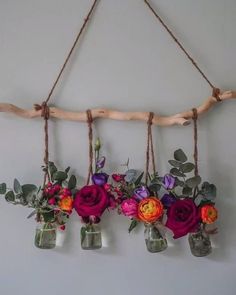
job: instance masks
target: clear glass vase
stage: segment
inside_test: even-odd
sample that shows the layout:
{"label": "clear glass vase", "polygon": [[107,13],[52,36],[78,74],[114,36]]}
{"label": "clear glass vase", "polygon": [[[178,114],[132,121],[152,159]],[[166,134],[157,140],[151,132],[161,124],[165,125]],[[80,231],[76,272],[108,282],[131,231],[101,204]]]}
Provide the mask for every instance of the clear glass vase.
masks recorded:
{"label": "clear glass vase", "polygon": [[56,239],[57,229],[55,224],[54,223],[46,222],[41,222],[43,223],[39,223],[36,229],[35,238],[35,242],[34,242],[36,247],[42,249],[51,249],[55,248],[56,244]]}
{"label": "clear glass vase", "polygon": [[210,239],[209,234],[202,230],[197,231],[199,232],[194,233],[190,233],[188,238],[191,251],[192,255],[196,256],[197,257],[203,257],[208,255],[212,252],[212,248]]}
{"label": "clear glass vase", "polygon": [[81,228],[81,245],[82,249],[87,250],[93,250],[100,249],[102,246],[102,238],[101,231],[99,225],[95,224],[90,224]]}
{"label": "clear glass vase", "polygon": [[145,229],[144,233],[147,250],[152,253],[155,253],[163,251],[168,247],[167,241],[163,234],[160,231],[157,226],[158,225],[152,224],[145,224]]}

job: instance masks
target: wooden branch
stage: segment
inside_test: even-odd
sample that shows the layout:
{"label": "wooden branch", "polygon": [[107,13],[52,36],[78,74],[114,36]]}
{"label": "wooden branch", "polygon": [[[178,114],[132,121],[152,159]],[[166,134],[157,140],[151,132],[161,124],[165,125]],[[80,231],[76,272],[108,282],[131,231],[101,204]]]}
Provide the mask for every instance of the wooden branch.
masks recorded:
{"label": "wooden branch", "polygon": [[[94,119],[99,118],[104,118],[123,121],[130,120],[135,120],[148,121],[149,112],[123,112],[114,110],[104,109],[92,109],[91,111]],[[191,124],[192,113],[192,109],[187,111],[170,116],[160,116],[156,114],[153,119],[153,125],[165,126],[180,125],[185,126]],[[33,109],[30,110],[22,109],[12,104],[0,103],[0,112],[12,113],[17,116],[24,118],[36,118],[41,117],[41,110],[37,110]],[[65,111],[61,109],[54,107],[50,107],[50,117],[65,120],[77,121],[86,122],[87,118],[86,112],[77,112]],[[231,99],[236,99],[236,91],[225,91],[219,95],[222,102],[217,102],[216,98],[210,97],[201,105],[197,109],[199,115],[200,115],[209,111],[211,107],[218,103],[221,103],[226,100]]]}

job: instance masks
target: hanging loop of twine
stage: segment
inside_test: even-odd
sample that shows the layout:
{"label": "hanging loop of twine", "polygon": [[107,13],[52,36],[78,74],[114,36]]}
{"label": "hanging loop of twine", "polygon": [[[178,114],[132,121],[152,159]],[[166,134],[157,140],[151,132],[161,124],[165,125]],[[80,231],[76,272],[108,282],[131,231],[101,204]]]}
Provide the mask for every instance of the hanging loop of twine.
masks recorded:
{"label": "hanging loop of twine", "polygon": [[150,111],[147,123],[148,127],[147,128],[147,141],[146,158],[146,163],[145,180],[145,181],[147,185],[149,174],[150,155],[150,150],[151,152],[151,158],[153,170],[153,173],[156,174],[155,156],[154,152],[153,141],[152,130],[152,126],[153,122],[154,114],[155,113],[151,112]]}
{"label": "hanging loop of twine", "polygon": [[88,170],[87,185],[89,185],[91,177],[93,174],[93,131],[92,127],[93,119],[91,110],[88,109],[86,112],[87,116],[88,130],[89,148],[89,166]]}
{"label": "hanging loop of twine", "polygon": [[214,87],[212,91],[212,95],[215,99],[216,97],[217,102],[221,102],[222,100],[219,95],[220,95],[220,90],[221,89],[217,88]]}
{"label": "hanging loop of twine", "polygon": [[196,108],[193,108],[192,111],[193,113],[193,117],[192,117],[194,125],[194,159],[195,169],[194,173],[195,171],[195,176],[199,175],[198,166],[198,130],[197,123],[198,117],[198,113]]}

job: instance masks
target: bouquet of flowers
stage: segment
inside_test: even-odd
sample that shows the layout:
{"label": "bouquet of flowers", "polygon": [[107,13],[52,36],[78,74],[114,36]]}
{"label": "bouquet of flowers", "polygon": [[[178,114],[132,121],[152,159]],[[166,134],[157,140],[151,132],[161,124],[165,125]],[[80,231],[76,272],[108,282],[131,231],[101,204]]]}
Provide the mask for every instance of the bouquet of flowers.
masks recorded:
{"label": "bouquet of flowers", "polygon": [[195,176],[189,177],[186,176],[196,168],[193,163],[188,162],[187,155],[180,149],[174,152],[174,159],[169,161],[169,163],[172,167],[169,174],[165,175],[162,182],[167,192],[162,198],[161,200],[167,212],[167,220],[166,225],[174,234],[174,240],[189,234],[189,241],[191,249],[193,255],[198,256],[203,256],[208,255],[211,251],[211,243],[209,238],[209,234],[213,234],[217,232],[217,229],[209,230],[207,229],[207,225],[212,224],[216,221],[218,215],[214,200],[216,196],[216,186],[207,182],[203,182],[200,176],[195,173]]}
{"label": "bouquet of flowers", "polygon": [[149,179],[147,183],[143,182],[144,174],[128,167],[128,162],[127,165],[128,171],[124,174],[112,174],[113,183],[112,190],[117,196],[116,200],[119,205],[118,208],[118,212],[132,220],[128,231],[130,232],[141,222],[145,224],[145,240],[148,251],[153,252],[159,252],[165,250],[167,247],[167,242],[164,236],[162,220],[163,220],[164,208],[162,203],[159,197],[159,193],[161,186],[159,182],[159,178],[157,174],[149,175]]}
{"label": "bouquet of flowers", "polygon": [[102,240],[101,231],[98,225],[103,214],[105,210],[109,208],[113,208],[115,201],[113,196],[110,192],[110,186],[108,183],[109,175],[103,171],[104,166],[106,161],[105,157],[100,157],[101,142],[97,138],[94,149],[95,155],[95,172],[91,175],[92,183],[85,186],[80,189],[77,193],[75,197],[74,203],[74,207],[76,211],[81,218],[85,226],[82,226],[81,231],[81,247],[86,250],[97,249],[102,248]]}
{"label": "bouquet of flowers", "polygon": [[17,179],[14,180],[13,189],[8,189],[5,183],[0,184],[0,193],[5,195],[6,201],[15,205],[20,205],[34,209],[32,213],[28,217],[36,216],[36,220],[39,224],[36,230],[35,245],[40,248],[47,249],[54,248],[56,241],[56,230],[58,226],[61,230],[65,230],[65,225],[69,217],[72,212],[74,195],[76,192],[76,179],[73,174],[69,179],[68,173],[70,169],[69,167],[64,171],[59,171],[53,162],[49,162],[49,182],[46,183],[44,187],[38,187],[32,184],[27,184],[21,185]]}

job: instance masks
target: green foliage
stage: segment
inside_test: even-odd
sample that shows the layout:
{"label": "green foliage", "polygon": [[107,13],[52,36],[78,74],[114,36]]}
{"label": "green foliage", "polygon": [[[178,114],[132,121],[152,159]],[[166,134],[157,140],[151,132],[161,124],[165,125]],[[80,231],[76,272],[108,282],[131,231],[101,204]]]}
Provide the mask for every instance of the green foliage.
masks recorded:
{"label": "green foliage", "polygon": [[53,175],[57,170],[57,168],[53,162],[49,162],[48,167],[50,176],[52,177]]}
{"label": "green foliage", "polygon": [[77,181],[75,176],[73,175],[71,175],[71,176],[68,183],[68,188],[71,190],[75,188],[76,186]]}
{"label": "green foliage", "polygon": [[3,195],[6,193],[7,188],[6,183],[1,183],[0,186],[0,194]]}
{"label": "green foliage", "polygon": [[61,183],[67,179],[68,175],[66,172],[62,171],[56,171],[53,175],[53,177],[52,177],[54,181],[57,181]]}
{"label": "green foliage", "polygon": [[180,170],[176,168],[172,168],[170,171],[171,174],[178,177],[186,177],[186,175]]}
{"label": "green foliage", "polygon": [[143,178],[144,174],[144,172],[142,172],[137,179],[134,184],[135,184],[135,186],[141,185],[140,184]]}
{"label": "green foliage", "polygon": [[138,221],[134,219],[131,221],[131,223],[128,230],[129,234],[138,224]]}
{"label": "green foliage", "polygon": [[213,184],[207,183],[209,182],[204,182],[202,185],[200,192],[200,194],[206,198],[207,199],[211,200],[215,198],[216,196],[217,190],[215,185]]}
{"label": "green foliage", "polygon": [[14,203],[15,199],[15,195],[13,191],[11,191],[13,190],[9,191],[5,194],[5,198],[7,202],[9,202]]}
{"label": "green foliage", "polygon": [[181,164],[181,162],[174,160],[170,160],[168,161],[170,165],[174,167],[179,168]]}
{"label": "green foliage", "polygon": [[184,153],[182,149],[179,149],[175,151],[174,154],[174,158],[175,160],[180,162],[183,163],[187,161],[187,157],[185,153]]}
{"label": "green foliage", "polygon": [[186,185],[190,188],[196,188],[201,182],[201,177],[199,176],[195,176],[186,180]]}
{"label": "green foliage", "polygon": [[193,189],[187,186],[183,187],[183,188],[182,192],[183,196],[188,196],[192,195],[193,191],[191,190]]}
{"label": "green foliage", "polygon": [[192,163],[189,162],[181,164],[179,168],[180,168],[180,170],[184,173],[189,173],[193,171],[195,167],[196,166]]}
{"label": "green foliage", "polygon": [[17,194],[21,194],[22,193],[22,189],[20,184],[18,180],[16,179],[14,179],[13,188],[14,188],[14,192]]}

